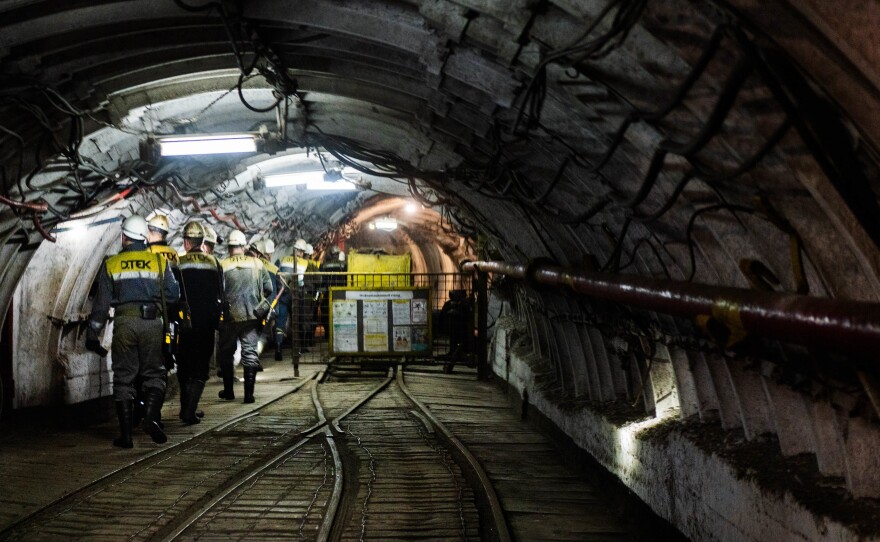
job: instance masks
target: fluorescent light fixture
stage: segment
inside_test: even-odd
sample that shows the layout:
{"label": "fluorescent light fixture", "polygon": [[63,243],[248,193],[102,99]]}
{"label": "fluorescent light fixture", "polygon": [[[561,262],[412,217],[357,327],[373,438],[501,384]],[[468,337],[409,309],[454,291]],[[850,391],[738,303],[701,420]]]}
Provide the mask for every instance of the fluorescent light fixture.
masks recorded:
{"label": "fluorescent light fixture", "polygon": [[62,222],[52,229],[51,233],[56,234],[63,233],[67,233],[79,236],[84,236],[90,228],[99,226],[115,222],[121,222],[124,217],[114,217],[90,222],[89,219],[73,219]]}
{"label": "fluorescent light fixture", "polygon": [[268,175],[264,176],[265,183],[267,188],[271,188],[307,184],[308,182],[323,181],[323,171],[305,171],[303,172],[297,172]]}
{"label": "fluorescent light fixture", "polygon": [[257,151],[256,138],[253,134],[229,134],[225,135],[213,135],[181,136],[158,138],[161,156],[179,156],[236,153],[252,153]]}
{"label": "fluorescent light fixture", "polygon": [[349,181],[340,180],[331,182],[326,181],[322,179],[321,181],[311,181],[306,183],[306,190],[334,190],[347,191],[356,190],[358,187]]}
{"label": "fluorescent light fixture", "polygon": [[396,229],[398,225],[398,223],[396,219],[389,217],[381,218],[374,220],[372,224],[374,225],[375,229],[386,231],[392,231]]}
{"label": "fluorescent light fixture", "polygon": [[80,237],[85,236],[89,228],[89,224],[86,222],[79,221],[75,221],[70,223],[70,224],[66,229],[68,234]]}
{"label": "fluorescent light fixture", "polygon": [[345,180],[329,181],[325,180],[325,174],[323,170],[296,172],[272,175],[266,175],[264,178],[267,188],[302,185],[308,190],[347,191],[356,190],[357,186],[350,182]]}

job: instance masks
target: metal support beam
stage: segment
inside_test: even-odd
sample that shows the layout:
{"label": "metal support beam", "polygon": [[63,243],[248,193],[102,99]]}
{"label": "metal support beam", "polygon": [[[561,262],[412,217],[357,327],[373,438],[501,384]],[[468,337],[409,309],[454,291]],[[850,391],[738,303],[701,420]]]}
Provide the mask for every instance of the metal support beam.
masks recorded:
{"label": "metal support beam", "polygon": [[465,270],[496,273],[542,284],[568,287],[578,293],[643,309],[689,318],[705,315],[711,316],[733,330],[743,331],[768,338],[850,354],[862,358],[875,357],[880,348],[880,304],[771,292],[762,292],[736,288],[657,279],[647,277],[591,272],[574,272],[553,265],[512,265],[501,262],[472,262],[464,265]]}

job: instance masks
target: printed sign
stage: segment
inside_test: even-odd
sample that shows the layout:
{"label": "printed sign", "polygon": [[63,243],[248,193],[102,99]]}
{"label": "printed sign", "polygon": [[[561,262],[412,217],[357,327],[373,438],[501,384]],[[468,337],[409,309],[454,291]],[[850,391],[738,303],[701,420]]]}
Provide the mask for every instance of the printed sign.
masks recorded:
{"label": "printed sign", "polygon": [[391,288],[366,290],[363,286],[355,287],[335,287],[330,289],[330,326],[332,354],[373,354],[404,355],[408,353],[431,353],[430,316],[430,290],[426,288],[395,289]]}
{"label": "printed sign", "polygon": [[411,303],[411,322],[414,324],[423,324],[427,323],[427,308],[428,306],[427,299],[414,299]]}
{"label": "printed sign", "polygon": [[405,325],[411,323],[410,310],[410,300],[396,300],[396,299],[391,302],[393,318],[393,325]]}
{"label": "printed sign", "polygon": [[410,327],[396,326],[393,328],[394,336],[394,344],[393,348],[395,352],[407,352],[411,350]]}

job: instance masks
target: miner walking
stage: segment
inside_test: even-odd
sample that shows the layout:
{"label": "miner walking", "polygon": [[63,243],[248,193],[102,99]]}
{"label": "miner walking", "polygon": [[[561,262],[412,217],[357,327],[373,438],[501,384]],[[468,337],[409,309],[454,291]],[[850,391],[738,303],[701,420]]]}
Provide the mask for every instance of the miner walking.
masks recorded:
{"label": "miner walking", "polygon": [[230,234],[227,242],[229,256],[221,262],[223,274],[226,307],[224,311],[224,320],[220,332],[220,341],[217,358],[218,368],[223,379],[224,389],[218,394],[221,399],[231,400],[235,398],[233,387],[234,375],[233,357],[238,340],[241,345],[241,362],[244,372],[244,403],[254,403],[254,390],[257,371],[261,368],[258,360],[257,346],[262,319],[268,314],[270,302],[266,299],[272,295],[273,287],[271,276],[259,259],[245,254],[247,241],[243,232],[236,230]]}
{"label": "miner walking", "polygon": [[106,355],[99,338],[109,316],[110,307],[115,307],[112,346],[113,392],[121,435],[113,441],[114,445],[124,448],[132,448],[133,403],[137,393],[135,381],[139,378],[145,403],[143,428],[157,444],[168,441],[159,423],[166,383],[163,361],[163,343],[165,332],[163,306],[178,301],[180,292],[178,284],[164,258],[147,250],[147,224],[143,217],[132,215],[122,223],[122,251],[117,255],[107,258],[99,271],[97,290],[86,335],[86,348],[102,355]]}

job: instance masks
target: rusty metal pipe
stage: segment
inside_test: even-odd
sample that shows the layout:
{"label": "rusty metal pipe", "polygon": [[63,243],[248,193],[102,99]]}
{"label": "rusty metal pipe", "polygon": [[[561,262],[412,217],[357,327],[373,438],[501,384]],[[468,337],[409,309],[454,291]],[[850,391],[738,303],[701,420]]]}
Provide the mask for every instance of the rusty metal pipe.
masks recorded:
{"label": "rusty metal pipe", "polygon": [[0,202],[13,208],[22,209],[34,212],[38,212],[42,213],[48,211],[48,205],[44,200],[39,200],[32,202],[22,202],[4,197],[5,196],[0,196]]}
{"label": "rusty metal pipe", "polygon": [[215,219],[222,222],[231,223],[238,229],[242,231],[249,231],[249,228],[242,224],[234,213],[229,215],[219,215],[216,209],[212,208],[213,209],[209,209],[210,212]]}
{"label": "rusty metal pipe", "polygon": [[543,284],[568,287],[578,293],[643,309],[689,318],[708,314],[731,328],[739,328],[753,334],[793,343],[828,349],[864,357],[875,357],[880,350],[880,304],[773,292],[761,292],[744,289],[634,276],[592,272],[574,272],[553,265],[512,265],[501,262],[469,262],[463,269],[502,274]]}

